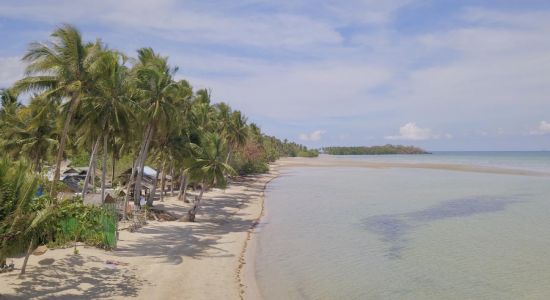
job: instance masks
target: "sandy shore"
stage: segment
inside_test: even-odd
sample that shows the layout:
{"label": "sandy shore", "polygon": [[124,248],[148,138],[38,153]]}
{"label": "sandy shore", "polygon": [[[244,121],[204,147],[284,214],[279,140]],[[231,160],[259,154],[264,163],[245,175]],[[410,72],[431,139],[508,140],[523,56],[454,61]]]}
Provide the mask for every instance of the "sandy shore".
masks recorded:
{"label": "sandy shore", "polygon": [[[79,246],[79,254],[74,256],[72,248],[49,250],[44,255],[30,257],[26,277],[18,278],[18,270],[0,275],[0,299],[125,299],[129,298],[144,299],[241,299],[243,290],[240,284],[240,271],[244,263],[245,246],[252,230],[262,214],[264,189],[268,181],[277,176],[277,164],[269,174],[242,178],[232,184],[225,190],[214,190],[206,193],[196,223],[182,222],[163,222],[151,221],[136,232],[121,231],[117,251],[105,251],[90,247]],[[187,206],[170,196],[164,203],[158,201],[155,207],[162,207],[181,216],[187,211]],[[17,269],[21,266],[22,258],[14,259]],[[116,261],[118,265],[106,264],[107,260]]]}

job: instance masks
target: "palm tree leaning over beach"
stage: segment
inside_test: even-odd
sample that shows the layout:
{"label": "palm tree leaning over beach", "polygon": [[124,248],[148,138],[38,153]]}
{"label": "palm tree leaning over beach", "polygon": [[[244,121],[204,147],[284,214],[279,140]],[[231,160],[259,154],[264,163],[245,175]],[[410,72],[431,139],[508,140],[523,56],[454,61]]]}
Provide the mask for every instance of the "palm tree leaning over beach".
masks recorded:
{"label": "palm tree leaning over beach", "polygon": [[70,25],[62,25],[51,34],[51,40],[44,43],[32,42],[22,59],[29,64],[26,68],[27,76],[16,82],[14,86],[16,91],[21,92],[33,91],[42,93],[40,96],[46,99],[67,99],[65,104],[67,108],[64,120],[63,130],[59,139],[59,145],[55,164],[56,164],[50,193],[55,197],[56,191],[56,183],[60,176],[60,170],[67,139],[68,132],[74,115],[78,108],[82,96],[89,85],[88,66],[93,60],[93,44],[84,44],[80,32],[74,27]]}
{"label": "palm tree leaning over beach", "polygon": [[154,52],[151,48],[143,48],[138,50],[138,62],[132,70],[136,91],[140,99],[141,108],[143,110],[139,117],[146,124],[137,159],[136,177],[134,191],[134,201],[138,206],[145,162],[153,139],[160,129],[169,127],[171,114],[174,108],[173,103],[173,96],[178,85],[173,81],[173,76],[178,68],[170,68],[167,62],[167,57],[163,57]]}
{"label": "palm tree leaning over beach", "polygon": [[188,221],[194,222],[196,214],[200,206],[204,192],[211,187],[225,187],[227,184],[226,174],[231,175],[236,174],[235,170],[229,165],[224,162],[224,156],[226,149],[226,142],[218,133],[206,133],[200,146],[195,146],[195,158],[188,170],[192,178],[194,178],[200,182],[201,188],[199,195],[195,197],[192,208],[189,210],[187,215]]}

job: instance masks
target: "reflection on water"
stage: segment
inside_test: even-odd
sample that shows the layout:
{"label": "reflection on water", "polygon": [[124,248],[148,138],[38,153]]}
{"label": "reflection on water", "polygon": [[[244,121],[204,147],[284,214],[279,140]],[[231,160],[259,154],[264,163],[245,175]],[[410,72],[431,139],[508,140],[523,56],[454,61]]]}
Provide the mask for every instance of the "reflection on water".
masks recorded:
{"label": "reflection on water", "polygon": [[507,206],[518,201],[511,198],[497,198],[489,196],[481,196],[474,198],[470,198],[456,199],[442,202],[434,206],[420,210],[402,214],[376,215],[363,219],[362,224],[365,229],[380,236],[381,240],[390,244],[385,256],[392,259],[401,258],[402,252],[406,247],[406,235],[419,226],[427,223],[449,218],[465,218],[473,215],[491,213],[505,210]]}

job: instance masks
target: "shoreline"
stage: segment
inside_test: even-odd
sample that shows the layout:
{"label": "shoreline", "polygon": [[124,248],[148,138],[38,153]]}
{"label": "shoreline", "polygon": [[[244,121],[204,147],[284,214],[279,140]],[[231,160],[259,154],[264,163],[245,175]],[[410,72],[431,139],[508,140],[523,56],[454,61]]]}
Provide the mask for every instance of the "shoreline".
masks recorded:
{"label": "shoreline", "polygon": [[[106,251],[92,247],[79,246],[80,254],[74,255],[71,248],[49,250],[40,256],[31,255],[26,276],[20,279],[17,271],[0,274],[0,298],[7,299],[65,297],[69,298],[90,299],[106,298],[111,299],[149,299],[153,298],[172,299],[261,299],[261,293],[255,275],[255,266],[257,239],[262,219],[267,213],[265,206],[265,191],[270,182],[281,175],[284,169],[295,167],[343,167],[444,169],[453,171],[474,172],[530,176],[549,176],[550,174],[519,170],[458,165],[427,164],[377,163],[337,160],[322,157],[318,158],[283,158],[270,165],[269,173],[236,178],[225,190],[213,189],[205,193],[203,202],[195,223],[172,221],[168,222],[152,221],[135,232],[121,231],[118,247],[115,251]],[[189,209],[189,205],[177,200],[177,196],[166,198],[165,202],[155,201],[155,207],[181,216]],[[15,258],[16,268],[21,266],[22,258]],[[115,261],[121,264],[109,265],[107,261]]]}
{"label": "shoreline", "polygon": [[[265,190],[270,182],[281,175],[281,169],[292,167],[358,167],[379,169],[392,168],[400,168],[423,169],[442,170],[462,172],[484,173],[506,175],[531,176],[536,176],[549,177],[550,173],[527,170],[495,167],[490,167],[461,164],[419,163],[372,162],[335,159],[326,156],[315,158],[281,158],[271,165],[275,167],[274,171],[278,173],[265,183],[261,197],[261,211],[260,215],[249,232],[239,259],[240,264],[237,273],[237,277],[240,289],[240,294],[241,300],[254,299],[263,299],[255,274],[256,272],[255,268],[256,252],[259,230],[258,226],[262,221],[266,214],[265,205]],[[270,166],[270,173],[273,171]]]}
{"label": "shoreline", "polygon": [[259,215],[248,232],[239,259],[239,266],[237,272],[237,278],[240,290],[240,296],[241,300],[248,299],[262,299],[261,292],[257,283],[255,272],[255,263],[257,242],[258,226],[265,215],[265,192],[269,183],[280,176],[280,171],[281,165],[277,163],[270,164],[269,174],[274,174],[271,178],[265,182],[262,193],[260,197],[260,202],[261,210]]}

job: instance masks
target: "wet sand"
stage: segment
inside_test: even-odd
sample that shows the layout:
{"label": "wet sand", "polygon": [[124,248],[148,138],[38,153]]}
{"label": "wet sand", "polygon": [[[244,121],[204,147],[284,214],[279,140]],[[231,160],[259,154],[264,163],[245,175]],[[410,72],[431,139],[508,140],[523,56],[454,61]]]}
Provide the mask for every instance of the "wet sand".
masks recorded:
{"label": "wet sand", "polygon": [[376,162],[341,159],[335,159],[326,155],[322,155],[317,158],[282,158],[277,162],[286,167],[345,167],[380,168],[403,168],[426,169],[444,170],[466,172],[515,175],[532,176],[550,176],[550,173],[527,170],[516,169],[495,167],[489,167],[473,165],[461,164],[426,163],[410,163],[388,162]]}

